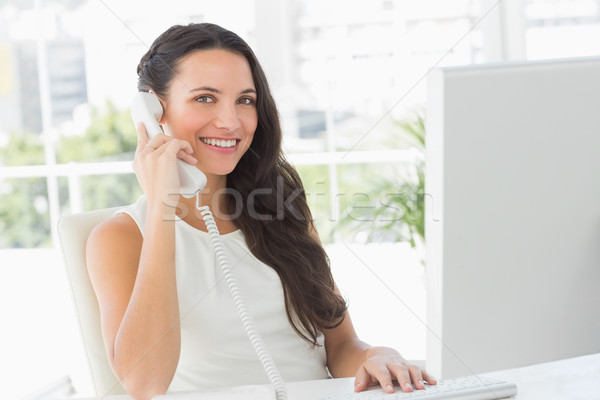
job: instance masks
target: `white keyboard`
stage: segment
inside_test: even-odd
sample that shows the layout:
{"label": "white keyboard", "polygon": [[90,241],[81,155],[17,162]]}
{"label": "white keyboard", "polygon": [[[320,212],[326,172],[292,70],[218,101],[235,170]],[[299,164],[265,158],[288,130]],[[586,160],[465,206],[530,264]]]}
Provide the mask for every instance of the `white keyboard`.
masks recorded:
{"label": "white keyboard", "polygon": [[517,394],[517,388],[515,384],[485,377],[471,376],[455,378],[440,381],[435,385],[428,386],[423,390],[415,390],[412,392],[401,392],[397,386],[394,393],[389,395],[380,388],[357,393],[335,395],[322,398],[321,400],[395,400],[408,399],[431,400],[443,399],[468,400],[492,400],[505,398],[513,396]]}

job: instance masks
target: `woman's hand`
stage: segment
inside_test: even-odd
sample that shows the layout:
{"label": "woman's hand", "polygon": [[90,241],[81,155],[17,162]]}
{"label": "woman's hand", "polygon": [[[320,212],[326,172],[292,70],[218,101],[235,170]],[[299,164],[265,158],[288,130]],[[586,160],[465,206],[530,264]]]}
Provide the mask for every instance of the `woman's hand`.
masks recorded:
{"label": "woman's hand", "polygon": [[191,155],[193,151],[191,145],[186,141],[173,138],[164,134],[158,134],[150,140],[148,136],[147,132],[143,124],[138,124],[137,131],[138,143],[133,163],[133,168],[135,172],[142,189],[148,198],[160,201],[167,202],[169,196],[175,194],[179,195],[180,182],[175,160],[179,158],[192,165],[196,164],[197,160]]}
{"label": "woman's hand", "polygon": [[394,393],[393,380],[397,380],[403,392],[411,392],[415,389],[424,389],[424,382],[431,385],[436,384],[436,380],[418,367],[409,363],[396,351],[390,348],[382,347],[372,347],[367,350],[367,357],[356,373],[355,378],[355,392],[360,392],[372,385],[380,384],[384,391],[388,393]]}

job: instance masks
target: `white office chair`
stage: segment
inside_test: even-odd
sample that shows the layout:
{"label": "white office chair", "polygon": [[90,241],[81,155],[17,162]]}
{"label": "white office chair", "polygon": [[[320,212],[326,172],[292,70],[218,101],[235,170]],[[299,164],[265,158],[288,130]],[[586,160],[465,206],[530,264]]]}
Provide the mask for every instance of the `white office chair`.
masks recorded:
{"label": "white office chair", "polygon": [[101,396],[127,393],[124,389],[110,367],[103,340],[101,330],[99,307],[96,296],[89,278],[86,263],[86,243],[90,232],[96,225],[112,216],[117,208],[110,208],[81,213],[63,217],[58,221],[58,230],[66,267],[67,273],[72,291],[72,296],[84,346],[96,395]]}

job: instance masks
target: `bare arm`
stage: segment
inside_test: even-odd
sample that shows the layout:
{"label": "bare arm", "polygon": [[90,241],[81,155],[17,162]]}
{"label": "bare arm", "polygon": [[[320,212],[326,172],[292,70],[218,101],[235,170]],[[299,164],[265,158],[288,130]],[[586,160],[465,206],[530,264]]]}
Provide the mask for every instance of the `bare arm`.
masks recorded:
{"label": "bare arm", "polygon": [[95,228],[88,239],[86,255],[89,273],[99,302],[103,334],[108,355],[113,369],[130,395],[139,400],[144,400],[166,392],[172,380],[179,360],[181,332],[175,268],[175,208],[165,203],[167,193],[179,193],[179,181],[175,160],[179,157],[193,164],[196,160],[188,154],[192,151],[189,143],[162,135],[155,136],[150,143],[144,128],[142,124],[138,128],[138,146],[133,165],[139,182],[147,198],[146,223],[143,237],[134,221],[125,214],[119,215]]}
{"label": "bare arm", "polygon": [[110,361],[114,371],[128,392],[136,399],[145,399],[166,391],[172,379],[179,359],[180,341],[179,311],[176,285],[174,251],[174,221],[164,221],[159,218],[149,218],[143,241],[137,226],[129,216],[122,214],[99,226],[90,235],[87,246],[87,262],[90,275],[99,302],[104,340]]}
{"label": "bare arm", "polygon": [[385,347],[373,347],[359,339],[353,326],[350,316],[347,311],[344,321],[337,327],[324,332],[327,357],[327,365],[330,372],[334,377],[348,377],[355,376],[355,392],[364,391],[369,386],[379,384],[388,393],[394,392],[393,385],[393,380],[397,380],[403,391],[408,392],[413,391],[413,384],[416,389],[424,389],[423,379],[432,384],[436,384],[435,379],[416,366],[409,363],[394,349]]}

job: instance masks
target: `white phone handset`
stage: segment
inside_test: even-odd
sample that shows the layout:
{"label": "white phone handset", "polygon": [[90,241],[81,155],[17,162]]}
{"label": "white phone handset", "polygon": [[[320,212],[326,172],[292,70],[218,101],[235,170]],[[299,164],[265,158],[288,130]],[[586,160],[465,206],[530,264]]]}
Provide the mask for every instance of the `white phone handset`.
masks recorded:
{"label": "white phone handset", "polygon": [[[133,120],[136,125],[140,122],[144,124],[150,140],[156,135],[163,132],[158,122],[162,116],[163,110],[160,102],[158,98],[155,94],[147,92],[138,92],[133,100],[131,108],[131,115]],[[193,197],[204,188],[207,182],[206,176],[197,168],[178,158],[177,165],[180,181],[180,194],[185,197],[189,198]]]}

